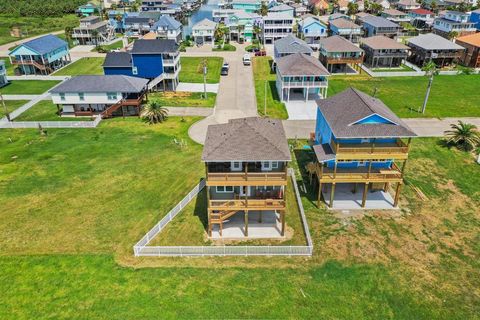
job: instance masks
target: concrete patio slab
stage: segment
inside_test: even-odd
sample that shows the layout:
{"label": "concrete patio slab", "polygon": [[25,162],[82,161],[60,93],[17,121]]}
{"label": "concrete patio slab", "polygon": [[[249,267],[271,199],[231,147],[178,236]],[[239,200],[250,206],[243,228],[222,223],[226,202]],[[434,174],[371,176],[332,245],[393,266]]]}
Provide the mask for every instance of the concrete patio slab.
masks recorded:
{"label": "concrete patio slab", "polygon": [[312,100],[306,101],[297,100],[293,101],[285,102],[285,104],[288,114],[288,120],[315,120],[317,112],[317,106],[316,102]]}
{"label": "concrete patio slab", "polygon": [[[399,208],[393,206],[394,201],[392,197],[388,192],[380,191],[368,191],[367,195],[366,208],[361,208],[364,185],[358,183],[356,193],[352,192],[353,188],[353,184],[345,183],[343,184],[336,184],[334,196],[333,210],[370,210],[374,209],[378,210],[397,209]],[[323,198],[328,206],[330,202],[331,185],[325,185],[322,189]]]}
{"label": "concrete patio slab", "polygon": [[[175,91],[188,92],[204,92],[204,84],[202,83],[188,83],[180,82],[177,87]],[[206,84],[206,91],[209,92],[217,93],[219,88],[219,84]]]}
{"label": "concrete patio slab", "polygon": [[262,223],[259,222],[260,212],[253,212],[249,212],[248,222],[248,237],[245,237],[245,231],[244,212],[239,212],[237,213],[224,223],[221,237],[219,233],[219,225],[213,225],[212,236],[212,240],[239,239],[247,240],[250,239],[282,239],[280,218],[278,214],[272,211],[262,212]]}

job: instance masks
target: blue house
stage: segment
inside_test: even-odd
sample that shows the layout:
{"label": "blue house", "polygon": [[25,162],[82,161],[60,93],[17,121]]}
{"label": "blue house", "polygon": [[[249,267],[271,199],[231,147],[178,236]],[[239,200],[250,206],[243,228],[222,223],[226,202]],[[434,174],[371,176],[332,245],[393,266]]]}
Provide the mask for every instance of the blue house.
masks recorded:
{"label": "blue house", "polygon": [[98,13],[100,13],[100,11],[99,7],[91,3],[88,3],[88,4],[80,6],[77,10],[77,14],[84,16],[89,16]]}
{"label": "blue house", "polygon": [[472,11],[470,17],[470,21],[474,23],[476,23],[475,24],[477,31],[480,31],[480,9],[479,9]]}
{"label": "blue house", "polygon": [[114,52],[108,53],[104,62],[103,67],[105,75],[124,75],[145,78],[150,80],[148,87],[152,89],[162,82],[164,90],[170,89],[175,90],[179,82],[178,77],[181,68],[180,61],[179,48],[175,40],[165,39],[157,39],[153,40],[135,40],[131,52]]}
{"label": "blue house", "polygon": [[128,15],[125,12],[117,10],[109,10],[107,14],[109,19],[110,25],[114,27],[116,32],[124,32],[125,26],[125,17]]}
{"label": "blue house", "polygon": [[307,44],[314,48],[318,48],[320,39],[328,36],[328,26],[324,23],[313,17],[308,17],[298,22],[298,30],[299,36],[303,38]]}
{"label": "blue house", "polygon": [[250,13],[257,12],[261,7],[261,1],[259,0],[234,0],[230,3],[232,4],[232,9],[239,10],[243,10]]}
{"label": "blue house", "polygon": [[[396,184],[395,196],[390,203],[393,208],[397,206],[411,139],[416,136],[408,126],[399,118],[380,100],[353,88],[350,88],[334,96],[323,100],[317,100],[318,107],[315,134],[315,144],[313,148],[317,159],[316,168],[310,173],[317,175],[320,187],[318,199],[320,203],[322,192],[328,204],[332,209],[334,202],[334,196],[336,184],[342,192],[341,198],[352,197],[359,208],[365,208],[367,204],[367,190],[381,192],[372,198],[378,199],[381,195],[388,200],[388,189],[391,184]],[[355,192],[359,184],[363,189],[363,194],[362,198],[356,198]],[[349,188],[354,191],[350,196]],[[396,162],[401,162],[400,167]]]}
{"label": "blue house", "polygon": [[63,40],[54,35],[49,34],[26,42],[14,48],[9,54],[11,63],[17,67],[19,72],[26,75],[31,74],[48,74],[65,65],[71,61],[68,44]]}

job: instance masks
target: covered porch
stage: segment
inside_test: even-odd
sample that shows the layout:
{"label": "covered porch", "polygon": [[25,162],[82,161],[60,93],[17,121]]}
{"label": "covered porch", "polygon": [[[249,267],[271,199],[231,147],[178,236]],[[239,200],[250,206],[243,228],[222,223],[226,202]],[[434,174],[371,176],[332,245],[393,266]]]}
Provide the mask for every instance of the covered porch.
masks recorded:
{"label": "covered porch", "polygon": [[249,211],[247,216],[244,211],[240,211],[224,221],[223,226],[216,224],[212,226],[211,239],[246,239],[280,239],[284,238],[284,233],[282,236],[282,224],[280,214],[275,211]]}
{"label": "covered porch", "polygon": [[[323,184],[322,187],[321,194],[325,202],[329,209],[338,210],[363,210],[367,209],[374,210],[398,209],[394,199],[388,191],[390,187],[389,183],[372,184],[358,183],[337,183],[335,184]],[[332,198],[332,191],[334,192]]]}

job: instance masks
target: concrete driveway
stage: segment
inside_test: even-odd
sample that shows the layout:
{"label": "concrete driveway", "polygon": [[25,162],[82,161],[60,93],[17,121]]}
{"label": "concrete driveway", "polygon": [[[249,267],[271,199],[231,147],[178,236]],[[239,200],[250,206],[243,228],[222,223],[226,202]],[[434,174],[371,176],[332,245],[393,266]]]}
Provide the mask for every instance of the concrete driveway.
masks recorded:
{"label": "concrete driveway", "polygon": [[242,58],[245,53],[244,49],[245,45],[235,44],[237,51],[233,52],[214,52],[208,53],[203,50],[195,53],[195,48],[191,48],[187,53],[181,55],[190,56],[221,56],[230,65],[229,74],[221,77],[219,86],[214,114],[202,120],[191,126],[189,134],[192,139],[197,142],[203,144],[205,140],[207,129],[209,124],[226,123],[231,119],[255,116],[257,115],[256,99],[254,85],[252,67],[243,65]]}

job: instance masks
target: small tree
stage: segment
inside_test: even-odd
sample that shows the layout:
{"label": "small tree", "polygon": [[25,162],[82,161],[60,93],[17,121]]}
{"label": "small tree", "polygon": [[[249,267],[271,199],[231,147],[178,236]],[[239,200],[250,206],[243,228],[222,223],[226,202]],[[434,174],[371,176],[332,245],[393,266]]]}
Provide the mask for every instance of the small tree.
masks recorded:
{"label": "small tree", "polygon": [[348,11],[347,14],[351,16],[354,15],[358,12],[358,7],[359,7],[357,3],[349,2],[347,6],[348,7]]}
{"label": "small tree", "polygon": [[144,107],[140,115],[144,120],[150,124],[154,124],[163,122],[163,121],[167,120],[168,116],[168,109],[165,108],[161,106],[158,102],[154,101],[153,101],[144,106]]}
{"label": "small tree", "polygon": [[471,151],[480,146],[480,133],[475,125],[462,122],[463,121],[458,121],[458,124],[451,124],[452,130],[445,131],[445,137],[448,144],[452,144],[459,148],[467,151]]}
{"label": "small tree", "polygon": [[422,108],[422,114],[425,113],[426,107],[431,89],[434,75],[438,73],[436,63],[431,60],[423,66],[422,71],[424,71],[426,76],[430,77],[429,78],[427,89]]}
{"label": "small tree", "polygon": [[448,39],[451,40],[452,40],[458,37],[458,35],[459,35],[457,31],[450,31],[448,34]]}

